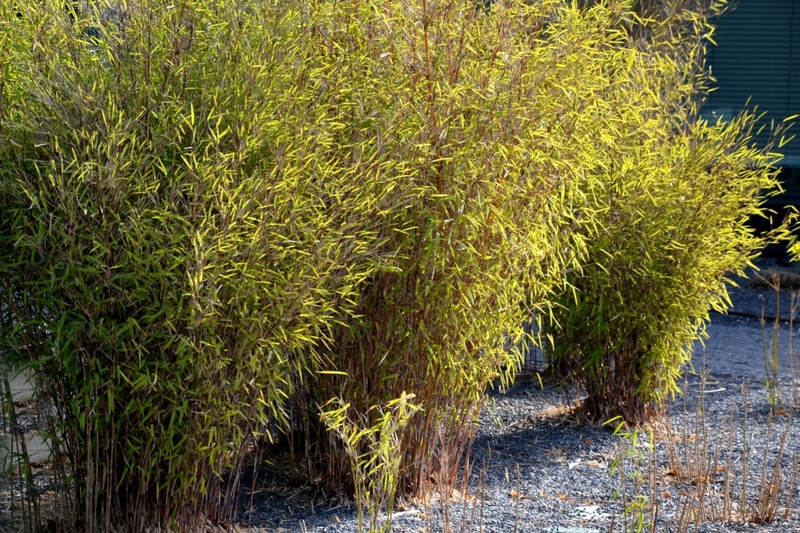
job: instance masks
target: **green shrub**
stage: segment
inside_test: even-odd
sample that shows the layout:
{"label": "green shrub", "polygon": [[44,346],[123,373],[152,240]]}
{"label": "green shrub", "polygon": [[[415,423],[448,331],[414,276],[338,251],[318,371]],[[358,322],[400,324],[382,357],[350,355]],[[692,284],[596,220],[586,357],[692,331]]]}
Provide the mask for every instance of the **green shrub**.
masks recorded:
{"label": "green shrub", "polygon": [[353,309],[359,283],[392,261],[382,226],[388,206],[404,199],[409,160],[387,158],[374,144],[361,151],[353,108],[340,106],[341,95],[329,88],[321,70],[331,49],[323,49],[303,3],[207,2],[90,3],[94,8],[82,13],[66,13],[60,0],[25,5],[2,2],[0,68],[4,72],[0,110],[0,272],[7,310],[0,348],[37,371],[58,409],[55,438],[72,487],[67,502],[84,531],[106,531],[110,522],[138,531],[151,524],[190,529],[205,521],[230,519],[238,505],[237,488],[244,457],[257,439],[287,424],[286,399],[292,393],[292,373],[317,371],[321,361],[313,346]]}
{"label": "green shrub", "polygon": [[[335,45],[345,59],[328,77],[348,76],[351,84],[365,83],[375,87],[352,92],[358,107],[380,113],[378,94],[391,101],[396,127],[387,143],[415,163],[415,197],[394,219],[404,228],[388,246],[399,253],[397,270],[378,273],[364,282],[358,299],[357,316],[335,332],[328,357],[337,373],[318,376],[298,402],[300,418],[313,419],[315,407],[334,397],[350,408],[342,417],[358,421],[364,431],[380,422],[374,406],[384,405],[408,391],[422,409],[400,430],[399,494],[418,494],[433,488],[446,492],[453,488],[461,459],[470,441],[486,388],[499,376],[509,381],[520,362],[519,352],[506,349],[522,336],[522,322],[531,315],[548,316],[550,298],[582,253],[582,241],[595,233],[599,216],[585,197],[604,185],[592,170],[608,153],[597,137],[612,141],[601,119],[614,103],[596,102],[616,68],[626,64],[625,35],[617,26],[618,18],[609,8],[580,11],[561,2],[494,3],[490,15],[464,13],[462,3],[412,4],[391,2],[330,5],[320,33],[339,36]],[[333,479],[346,480],[348,447],[333,439],[317,450]],[[381,76],[360,77],[348,72],[354,56],[367,62]],[[361,24],[336,32],[334,21],[357,19]],[[354,455],[368,454],[367,447]]]}
{"label": "green shrub", "polygon": [[586,170],[595,176],[585,198],[585,207],[594,213],[600,231],[587,235],[588,257],[579,270],[571,271],[547,329],[553,344],[550,357],[556,371],[577,383],[586,392],[585,413],[592,419],[605,420],[619,415],[634,425],[647,419],[666,396],[677,391],[676,380],[684,364],[690,359],[694,341],[703,334],[711,309],[723,311],[730,305],[726,290],[729,276],[740,274],[771,237],[755,235],[747,224],[750,217],[767,215],[763,206],[766,197],[779,191],[773,167],[776,156],[752,146],[753,113],[745,113],[724,123],[711,124],[697,117],[707,79],[700,68],[704,35],[712,30],[704,18],[690,10],[661,22],[682,30],[676,38],[655,30],[653,40],[632,40],[621,47],[619,61],[609,64],[607,88],[597,91],[595,104],[587,110],[603,128],[595,140],[603,155]]}
{"label": "green shrub", "polygon": [[[693,73],[695,55],[679,61],[663,47],[697,53],[702,18],[682,32],[647,30],[660,39],[658,52],[628,38],[633,13],[613,2],[583,10],[560,0],[494,3],[489,14],[456,1],[298,2],[155,0],[144,6],[114,2],[79,13],[65,12],[59,0],[19,8],[2,1],[0,126],[0,271],[5,297],[0,348],[37,371],[58,409],[55,435],[72,489],[67,495],[82,528],[97,531],[113,523],[132,531],[159,524],[192,530],[205,521],[233,518],[244,457],[258,440],[301,423],[317,429],[308,452],[325,465],[330,485],[368,491],[367,505],[431,488],[450,490],[488,387],[497,376],[510,381],[521,359],[513,349],[527,317],[539,316],[554,342],[554,365],[586,387],[598,413],[612,412],[601,400],[610,392],[633,415],[674,387],[674,374],[711,305],[725,304],[723,275],[742,266],[762,242],[744,227],[744,217],[759,212],[761,190],[774,185],[770,172],[750,168],[770,158],[743,145],[748,115],[724,126],[696,121],[692,101],[704,80]],[[414,416],[387,417],[386,409],[414,396]],[[384,458],[389,441],[399,455]]]}

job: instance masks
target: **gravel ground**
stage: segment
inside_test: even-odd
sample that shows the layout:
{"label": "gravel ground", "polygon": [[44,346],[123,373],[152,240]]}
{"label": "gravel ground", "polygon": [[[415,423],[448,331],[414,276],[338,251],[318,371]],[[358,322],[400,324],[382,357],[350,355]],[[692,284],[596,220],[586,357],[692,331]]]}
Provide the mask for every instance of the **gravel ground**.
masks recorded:
{"label": "gravel ground", "polygon": [[[762,331],[769,346],[772,336],[772,322],[762,327],[759,318],[763,300],[774,309],[773,292],[751,287],[746,281],[733,293],[734,315],[713,315],[706,346],[697,345],[693,365],[697,373],[687,376],[684,395],[669,403],[666,420],[670,422],[640,431],[637,436],[619,436],[609,427],[577,425],[570,415],[575,395],[556,384],[542,383],[531,374],[523,375],[511,390],[491,393],[489,408],[482,414],[471,456],[472,470],[463,474],[468,480],[467,488],[449,501],[409,502],[394,512],[393,532],[451,531],[585,533],[634,531],[637,516],[650,524],[641,531],[752,532],[800,532],[800,481],[794,481],[800,449],[800,423],[783,416],[770,417],[770,390],[765,386]],[[331,503],[315,497],[314,487],[297,487],[265,469],[241,514],[240,528],[261,532],[357,532],[356,512],[352,503]],[[800,383],[790,367],[800,358],[787,358],[790,338],[800,341],[785,321],[778,330],[781,375],[778,393],[787,408],[797,404]],[[9,501],[0,494],[0,530],[8,526]],[[45,470],[36,475],[42,493],[53,489]],[[774,488],[772,511],[759,503],[769,501],[770,487]],[[752,524],[758,518],[771,523]],[[705,364],[707,379],[700,377]]]}

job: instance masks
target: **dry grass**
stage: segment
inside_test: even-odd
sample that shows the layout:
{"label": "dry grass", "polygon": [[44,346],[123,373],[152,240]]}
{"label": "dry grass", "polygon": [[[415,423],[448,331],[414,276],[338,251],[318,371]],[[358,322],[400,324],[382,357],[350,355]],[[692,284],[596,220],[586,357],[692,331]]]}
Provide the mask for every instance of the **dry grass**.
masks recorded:
{"label": "dry grass", "polygon": [[749,286],[756,288],[773,290],[777,288],[792,290],[796,290],[800,289],[800,273],[791,270],[778,268],[768,268],[756,273],[749,279]]}

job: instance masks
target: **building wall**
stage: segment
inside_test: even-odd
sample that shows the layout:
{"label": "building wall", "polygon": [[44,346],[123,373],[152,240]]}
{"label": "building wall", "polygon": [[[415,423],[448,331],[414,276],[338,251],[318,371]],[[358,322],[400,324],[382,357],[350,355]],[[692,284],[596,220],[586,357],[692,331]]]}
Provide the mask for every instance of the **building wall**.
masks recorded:
{"label": "building wall", "polygon": [[[709,49],[708,62],[716,87],[702,111],[707,118],[731,116],[744,107],[755,108],[760,112],[767,112],[763,122],[764,129],[756,140],[763,146],[771,136],[771,124],[780,123],[787,117],[800,114],[800,0],[731,0],[733,9],[719,18],[714,39],[718,45]],[[778,151],[784,154],[783,167],[800,168],[800,119],[790,132],[798,136]]]}

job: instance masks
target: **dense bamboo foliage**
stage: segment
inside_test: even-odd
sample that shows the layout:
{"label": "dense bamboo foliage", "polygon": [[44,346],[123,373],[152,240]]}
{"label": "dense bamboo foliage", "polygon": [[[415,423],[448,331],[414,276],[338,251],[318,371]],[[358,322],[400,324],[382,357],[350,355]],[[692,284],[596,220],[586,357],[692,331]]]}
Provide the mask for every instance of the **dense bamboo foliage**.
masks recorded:
{"label": "dense bamboo foliage", "polygon": [[766,153],[747,147],[751,114],[724,124],[707,124],[696,117],[705,81],[700,68],[707,22],[699,12],[683,9],[644,20],[624,1],[587,6],[559,0],[473,4],[452,0],[325,1],[201,0],[75,3],[47,0],[32,5],[0,0],[0,280],[2,291],[0,350],[37,373],[55,407],[52,431],[74,526],[87,531],[171,526],[185,531],[235,518],[243,470],[254,448],[277,435],[304,432],[304,476],[325,478],[329,487],[353,489],[372,511],[402,495],[451,488],[489,385],[498,378],[508,384],[518,366],[522,324],[534,316],[549,337],[552,366],[587,390],[592,416],[624,415],[635,422],[675,387],[675,376],[712,308],[725,308],[725,275],[740,270],[763,244],[744,224],[775,184]]}
{"label": "dense bamboo foliage", "polygon": [[292,372],[314,372],[321,363],[313,348],[329,328],[351,311],[359,282],[391,262],[385,218],[394,217],[414,171],[410,161],[380,152],[375,144],[363,150],[351,134],[370,120],[341,105],[343,86],[330,87],[324,72],[329,49],[321,49],[314,21],[298,3],[158,2],[101,5],[81,12],[65,12],[61,1],[21,6],[18,18],[4,2],[2,141],[0,194],[3,198],[2,278],[14,324],[3,334],[4,349],[13,351],[41,375],[58,409],[56,438],[75,476],[71,502],[87,530],[106,530],[109,522],[120,522],[137,531],[149,523],[173,523],[189,528],[203,520],[230,517],[236,503],[237,475],[222,494],[223,473],[238,470],[256,438],[286,424],[285,400],[290,394]]}
{"label": "dense bamboo foliage", "polygon": [[[319,376],[299,404],[311,410],[333,396],[351,407],[345,415],[356,427],[370,428],[381,411],[369,411],[411,390],[420,409],[399,435],[401,462],[396,480],[404,493],[418,493],[433,484],[446,491],[453,482],[487,386],[500,375],[508,379],[519,365],[519,353],[507,349],[522,337],[521,323],[531,314],[547,314],[548,296],[562,276],[563,269],[577,259],[580,242],[572,239],[574,216],[572,195],[593,157],[578,139],[595,131],[597,126],[583,115],[582,103],[591,98],[592,86],[582,79],[587,73],[563,63],[569,46],[580,46],[592,60],[590,48],[606,36],[596,20],[574,28],[557,1],[495,7],[491,16],[465,12],[460,1],[416,5],[383,2],[379,4],[360,3],[356,16],[349,5],[331,4],[331,21],[353,16],[363,23],[348,30],[367,39],[338,35],[344,65],[335,69],[351,85],[360,83],[381,84],[377,89],[354,91],[358,109],[375,110],[374,93],[393,101],[393,119],[399,124],[390,140],[415,166],[413,200],[398,213],[403,228],[387,246],[400,253],[396,270],[379,273],[367,280],[359,293],[357,317],[336,330],[329,354],[332,368],[345,374]],[[318,450],[333,480],[347,480],[349,465],[338,440]],[[347,70],[362,55],[380,71],[362,78]],[[590,42],[569,43],[563,31],[579,37],[584,30],[595,30]]]}

